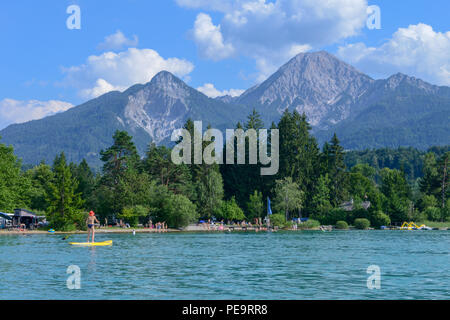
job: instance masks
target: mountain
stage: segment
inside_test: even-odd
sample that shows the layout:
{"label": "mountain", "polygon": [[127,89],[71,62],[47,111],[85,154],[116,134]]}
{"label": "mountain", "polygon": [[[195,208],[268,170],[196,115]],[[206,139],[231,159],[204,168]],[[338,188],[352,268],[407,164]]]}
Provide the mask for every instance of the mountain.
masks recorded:
{"label": "mountain", "polygon": [[277,121],[284,110],[296,110],[300,113],[305,113],[320,144],[330,140],[335,131],[345,149],[358,149],[387,147],[412,146],[423,150],[434,145],[447,145],[450,141],[450,87],[434,86],[419,79],[398,73],[386,79],[374,80],[325,51],[311,53],[302,53],[293,58],[264,82],[244,92],[235,102],[257,108],[263,115],[267,126],[272,121]]}
{"label": "mountain", "polygon": [[205,127],[210,124],[217,129],[234,128],[238,121],[243,122],[254,107],[261,114],[267,128],[273,121],[277,122],[285,109],[306,114],[320,143],[330,140],[335,131],[345,149],[410,146],[425,149],[434,145],[448,145],[450,141],[450,87],[435,86],[416,78],[398,73],[386,79],[374,80],[325,51],[299,54],[284,65],[264,82],[247,90],[239,97],[224,96],[212,99],[199,92],[168,72],[159,72],[148,84],[137,84],[123,92],[111,92],[62,113],[28,123],[12,125],[1,131],[2,142],[13,145],[16,153],[27,164],[35,164],[42,160],[51,163],[57,153],[64,151],[70,161],[77,162],[84,158],[94,167],[100,167],[99,152],[111,145],[114,130],[126,130],[132,135],[140,153],[144,153],[149,143],[170,144],[170,137],[173,130],[182,127],[187,119],[202,120]]}
{"label": "mountain", "polygon": [[256,107],[264,114],[266,119],[276,119],[285,109],[294,110],[306,114],[311,125],[319,129],[326,129],[345,119],[350,115],[352,106],[356,103],[359,97],[373,85],[374,80],[360,72],[351,66],[339,60],[327,52],[320,52],[299,54],[283,66],[274,74],[261,84],[246,91],[237,99],[237,103]]}
{"label": "mountain", "polygon": [[181,80],[170,73],[164,71],[157,74],[149,83],[142,85],[136,85],[123,92],[111,92],[62,113],[26,123],[12,125],[1,131],[2,142],[13,145],[16,153],[27,164],[35,164],[43,160],[50,164],[58,153],[64,151],[69,161],[78,162],[84,158],[94,167],[100,167],[99,152],[112,144],[112,136],[116,130],[126,130],[132,135],[139,152],[143,154],[150,143],[163,144],[169,144],[171,135],[174,129],[182,127],[188,118],[203,121],[205,127],[210,124],[219,129],[234,127],[235,121],[243,120],[248,113],[243,107],[225,103],[208,97],[187,85]]}
{"label": "mountain", "polygon": [[[450,141],[450,87],[440,87],[429,84],[419,79],[399,73],[384,80],[377,80],[357,101],[350,116],[337,124],[332,129],[342,141],[345,148],[354,150],[358,149],[407,146],[412,146],[424,150],[435,145],[447,145]],[[328,130],[319,130],[315,134],[321,142],[329,140],[333,133]]]}

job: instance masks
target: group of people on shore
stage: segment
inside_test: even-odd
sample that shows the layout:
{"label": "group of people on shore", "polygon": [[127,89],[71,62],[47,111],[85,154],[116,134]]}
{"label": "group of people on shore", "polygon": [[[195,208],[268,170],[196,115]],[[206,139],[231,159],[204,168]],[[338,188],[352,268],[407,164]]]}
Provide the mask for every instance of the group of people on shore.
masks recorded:
{"label": "group of people on shore", "polygon": [[216,223],[217,222],[212,222],[210,219],[206,222],[201,222],[201,224],[203,227],[203,229],[210,231],[216,231],[218,230],[223,231],[224,229],[224,221],[222,220],[223,221]]}
{"label": "group of people on shore", "polygon": [[266,231],[270,228],[266,222],[263,223],[263,218],[255,218],[253,225],[251,222],[243,221],[237,222],[233,221],[229,221],[228,220],[226,224],[223,219],[220,222],[208,220],[209,221],[201,221],[200,224],[205,230],[212,231],[224,231],[226,226],[228,227],[228,230],[238,228],[244,230],[251,229],[257,232],[260,231]]}
{"label": "group of people on shore", "polygon": [[158,222],[154,224],[153,224],[152,220],[149,220],[148,227],[150,229],[155,230],[159,233],[166,232],[168,231],[168,226],[166,222]]}

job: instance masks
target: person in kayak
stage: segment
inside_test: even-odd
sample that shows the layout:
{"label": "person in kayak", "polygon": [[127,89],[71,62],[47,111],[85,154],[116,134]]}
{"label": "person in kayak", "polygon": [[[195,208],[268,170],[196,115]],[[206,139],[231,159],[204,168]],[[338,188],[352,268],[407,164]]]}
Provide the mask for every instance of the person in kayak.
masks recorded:
{"label": "person in kayak", "polygon": [[95,223],[99,224],[100,223],[96,217],[95,218],[95,213],[92,211],[91,210],[87,219],[86,218],[86,222],[88,229],[87,241],[89,244],[90,240],[89,242],[90,235],[92,235],[92,243],[94,242],[95,238]]}

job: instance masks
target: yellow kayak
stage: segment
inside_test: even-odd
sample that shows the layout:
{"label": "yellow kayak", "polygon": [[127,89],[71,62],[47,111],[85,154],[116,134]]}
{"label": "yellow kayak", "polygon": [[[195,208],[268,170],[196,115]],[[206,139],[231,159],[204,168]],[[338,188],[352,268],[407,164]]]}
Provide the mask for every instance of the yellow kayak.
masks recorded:
{"label": "yellow kayak", "polygon": [[72,242],[68,243],[71,245],[78,246],[111,246],[113,243],[113,241],[111,240],[102,242],[86,243],[80,243]]}

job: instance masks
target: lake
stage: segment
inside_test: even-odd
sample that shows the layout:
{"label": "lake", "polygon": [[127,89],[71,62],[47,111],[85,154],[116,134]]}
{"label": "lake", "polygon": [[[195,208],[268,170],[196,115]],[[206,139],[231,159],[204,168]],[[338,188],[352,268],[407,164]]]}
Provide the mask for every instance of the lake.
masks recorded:
{"label": "lake", "polygon": [[[450,231],[375,231],[338,231],[328,232],[312,231],[265,233],[176,233],[154,234],[97,234],[96,241],[113,240],[113,247],[72,247],[58,235],[14,235],[0,236],[0,299],[211,299],[433,299],[449,299],[450,277]],[[81,289],[69,290],[65,282],[70,275],[65,272],[70,265],[80,266],[81,274]],[[369,290],[367,284],[368,275],[367,268],[371,265],[378,265],[381,271],[381,289]],[[85,241],[86,235],[73,235],[71,241]]]}

